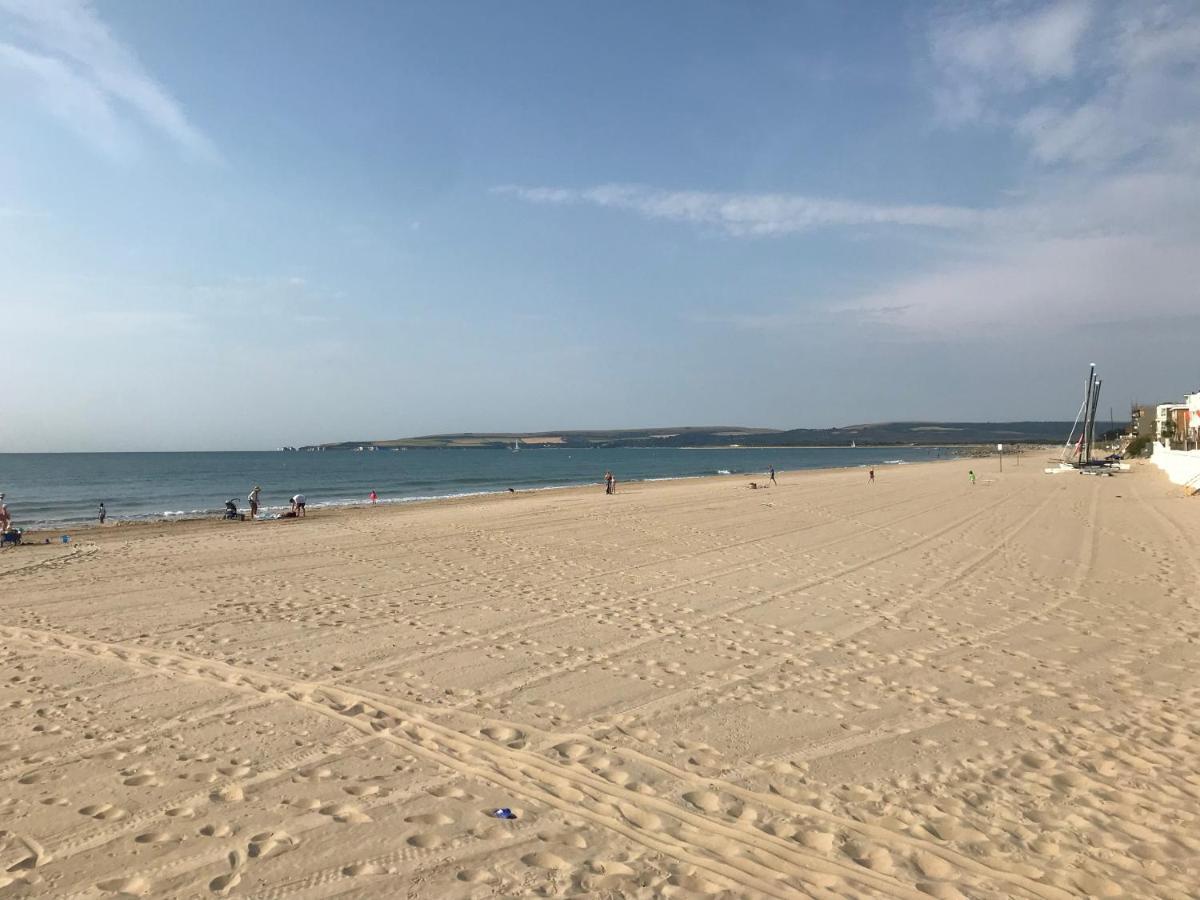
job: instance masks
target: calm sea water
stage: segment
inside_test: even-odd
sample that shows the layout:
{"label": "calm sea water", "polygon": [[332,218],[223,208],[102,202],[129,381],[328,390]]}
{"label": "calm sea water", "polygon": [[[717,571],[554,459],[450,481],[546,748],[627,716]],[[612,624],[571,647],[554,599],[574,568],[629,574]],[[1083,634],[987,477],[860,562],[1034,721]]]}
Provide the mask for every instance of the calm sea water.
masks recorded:
{"label": "calm sea water", "polygon": [[18,527],[57,525],[94,520],[99,502],[105,503],[110,519],[137,519],[218,514],[226,500],[234,497],[241,508],[252,485],[261,484],[263,508],[281,508],[297,491],[306,494],[309,507],[362,504],[373,488],[385,503],[482,493],[600,483],[606,470],[612,470],[619,482],[705,475],[763,473],[773,464],[778,470],[880,465],[936,459],[952,453],[932,448],[782,449],[524,449],[519,452],[491,449],[428,449],[400,451],[107,453],[55,454],[0,454],[0,485]]}

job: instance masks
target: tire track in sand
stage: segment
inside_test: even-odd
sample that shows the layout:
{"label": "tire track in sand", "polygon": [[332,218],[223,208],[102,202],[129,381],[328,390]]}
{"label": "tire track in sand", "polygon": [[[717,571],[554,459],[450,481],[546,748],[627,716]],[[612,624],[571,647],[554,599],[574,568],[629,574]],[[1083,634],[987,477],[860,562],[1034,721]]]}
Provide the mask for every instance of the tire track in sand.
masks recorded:
{"label": "tire track in sand", "polygon": [[[106,643],[21,628],[0,627],[0,635],[12,640],[80,655],[118,658],[130,666],[154,668],[169,676],[203,681],[235,690],[275,694],[315,713],[356,728],[368,740],[376,738],[467,776],[492,783],[516,796],[560,810],[747,889],[778,898],[792,898],[800,884],[816,896],[834,897],[811,878],[816,874],[842,879],[906,900],[922,900],[925,895],[896,878],[852,862],[833,859],[788,840],[751,828],[734,826],[653,795],[631,792],[579,767],[562,764],[533,752],[508,746],[510,729],[496,730],[497,740],[487,737],[478,717],[467,717],[467,728],[431,719],[452,715],[401,701],[364,699],[359,694],[328,688],[315,688],[302,682],[175,654],[147,653]],[[913,838],[784,800],[744,792],[760,803],[787,803],[795,811],[827,819],[834,818],[869,838],[951,859],[957,868],[1006,883],[1007,888],[1046,900],[1066,900],[1070,893],[1013,872],[992,869],[975,859]],[[673,776],[692,786],[709,786],[713,782],[676,769]],[[670,770],[666,763],[645,758],[648,763]],[[743,790],[723,783],[722,790]]]}

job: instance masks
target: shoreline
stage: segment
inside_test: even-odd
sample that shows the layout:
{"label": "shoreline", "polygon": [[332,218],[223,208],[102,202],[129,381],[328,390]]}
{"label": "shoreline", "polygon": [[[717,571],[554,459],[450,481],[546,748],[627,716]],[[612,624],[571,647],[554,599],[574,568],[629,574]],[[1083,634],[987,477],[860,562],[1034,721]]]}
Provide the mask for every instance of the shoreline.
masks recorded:
{"label": "shoreline", "polygon": [[[509,490],[482,491],[427,497],[382,500],[376,505],[361,501],[308,505],[308,515],[300,519],[260,517],[254,520],[224,520],[220,511],[204,514],[172,516],[159,515],[136,518],[112,518],[104,526],[95,521],[33,526],[23,531],[23,546],[56,545],[65,532],[74,542],[76,534],[91,541],[101,535],[125,538],[163,529],[172,529],[174,533],[208,528],[217,529],[240,525],[284,524],[307,521],[311,518],[324,520],[388,510],[423,509],[440,506],[457,506],[474,502],[491,503],[513,498],[546,495],[585,496],[604,486],[602,480],[592,483],[560,485]],[[618,482],[618,493],[633,493],[626,488],[707,481],[724,483],[741,478],[751,481],[768,473],[714,474],[658,477]],[[825,473],[856,471],[868,468],[869,464],[788,470],[776,469],[778,477],[810,477]],[[917,467],[961,461],[962,456],[943,459],[883,463],[878,465]],[[288,509],[281,505],[269,509]]]}

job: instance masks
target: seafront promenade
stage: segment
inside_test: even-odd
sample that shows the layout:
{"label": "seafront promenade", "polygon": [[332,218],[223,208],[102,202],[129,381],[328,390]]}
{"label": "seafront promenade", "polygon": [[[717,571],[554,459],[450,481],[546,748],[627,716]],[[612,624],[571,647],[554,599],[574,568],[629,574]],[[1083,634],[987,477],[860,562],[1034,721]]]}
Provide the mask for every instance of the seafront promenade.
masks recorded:
{"label": "seafront promenade", "polygon": [[786,474],[764,491],[733,477],[558,491],[385,508],[329,511],[291,522],[144,524],[82,533],[73,541],[0,552],[1,884],[15,896],[330,897],[961,897],[1194,896],[1200,865],[1200,508],[1148,462],[1114,478],[1042,475],[1040,466],[977,459],[881,468],[873,485],[861,469]]}

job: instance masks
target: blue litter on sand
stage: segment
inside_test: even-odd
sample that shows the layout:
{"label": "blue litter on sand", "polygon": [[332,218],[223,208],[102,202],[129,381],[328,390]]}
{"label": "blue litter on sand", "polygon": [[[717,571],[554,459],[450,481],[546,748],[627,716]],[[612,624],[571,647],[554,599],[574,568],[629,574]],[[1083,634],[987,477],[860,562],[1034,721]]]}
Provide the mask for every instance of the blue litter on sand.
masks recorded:
{"label": "blue litter on sand", "polygon": [[494,815],[496,818],[505,819],[515,819],[518,817],[508,808],[500,808],[495,810]]}
{"label": "blue litter on sand", "polygon": [[66,544],[70,542],[70,536],[68,535],[62,535],[61,538],[62,543]]}

